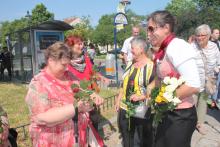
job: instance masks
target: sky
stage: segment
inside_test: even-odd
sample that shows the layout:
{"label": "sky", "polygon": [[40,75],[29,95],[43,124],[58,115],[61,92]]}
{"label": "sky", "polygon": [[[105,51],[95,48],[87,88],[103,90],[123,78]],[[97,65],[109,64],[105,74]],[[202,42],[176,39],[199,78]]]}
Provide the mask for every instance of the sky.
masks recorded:
{"label": "sky", "polygon": [[[55,19],[60,20],[73,16],[79,17],[86,16],[90,16],[90,21],[92,26],[96,26],[98,23],[98,21],[102,15],[115,13],[117,9],[117,6],[120,0],[77,0],[79,1],[73,0],[0,0],[1,3],[0,8],[0,22],[3,21],[7,21],[5,20],[11,21],[15,19],[20,19],[20,18],[25,16],[28,10],[31,11],[37,4],[42,3],[47,7],[48,11],[49,11],[55,14]],[[160,10],[164,9],[171,0],[130,0],[131,4],[127,6],[127,9],[130,9],[139,15],[146,15],[156,10]]]}

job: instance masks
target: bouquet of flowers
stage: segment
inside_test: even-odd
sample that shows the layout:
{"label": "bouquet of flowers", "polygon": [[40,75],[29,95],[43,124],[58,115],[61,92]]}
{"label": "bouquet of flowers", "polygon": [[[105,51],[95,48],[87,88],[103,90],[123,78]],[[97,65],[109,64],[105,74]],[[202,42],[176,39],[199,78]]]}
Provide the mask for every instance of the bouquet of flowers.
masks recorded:
{"label": "bouquet of flowers", "polygon": [[101,79],[100,78],[98,74],[97,75],[97,70],[98,70],[96,66],[93,66],[93,71],[92,71],[90,80],[81,80],[78,86],[78,84],[72,84],[71,89],[72,87],[72,89],[75,94],[74,96],[78,102],[80,100],[84,102],[88,102],[92,105],[93,105],[93,101],[90,99],[90,95],[94,92],[99,93],[100,91],[100,90],[98,86],[97,81]]}
{"label": "bouquet of flowers", "polygon": [[153,114],[154,112],[153,126],[156,127],[157,127],[160,122],[161,122],[165,112],[169,111],[173,111],[181,101],[176,95],[176,89],[180,86],[185,82],[182,77],[177,78],[175,77],[165,77],[163,81],[162,82],[160,87],[155,87],[151,92],[151,97],[150,104],[152,112]]}

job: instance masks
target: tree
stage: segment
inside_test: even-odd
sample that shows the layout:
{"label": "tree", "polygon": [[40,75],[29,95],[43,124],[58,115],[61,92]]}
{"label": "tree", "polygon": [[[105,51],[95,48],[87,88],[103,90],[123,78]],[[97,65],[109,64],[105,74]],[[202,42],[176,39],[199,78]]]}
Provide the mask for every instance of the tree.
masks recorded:
{"label": "tree", "polygon": [[113,37],[114,26],[113,24],[114,14],[109,14],[111,15],[104,15],[100,18],[99,23],[94,32],[92,33],[94,33],[92,39],[91,37],[93,43],[103,46],[107,45],[107,49],[108,47],[108,45],[113,45],[114,38]]}
{"label": "tree", "polygon": [[90,16],[83,16],[81,19],[81,23],[76,24],[74,27],[74,29],[70,30],[69,29],[66,33],[65,31],[65,36],[74,35],[76,35],[80,36],[86,41],[90,40],[91,36],[91,34],[93,30],[90,24]]}
{"label": "tree", "polygon": [[[108,45],[113,45],[114,43],[114,18],[115,14],[110,14],[106,15],[103,15],[100,19],[98,24],[94,31],[94,33],[92,38],[95,43],[100,45],[103,46],[107,45],[107,49],[108,47]],[[133,12],[134,11],[128,10],[126,13],[126,14],[128,21],[128,25],[125,26],[124,30],[117,32],[117,42],[118,46],[122,46],[125,39],[129,37],[131,34],[131,30],[132,26],[136,25],[140,25],[147,18],[144,16],[138,15]],[[146,32],[142,30],[141,33],[145,37]]]}
{"label": "tree", "polygon": [[[28,18],[22,17],[23,18],[13,20],[12,22],[7,21],[1,22],[1,26],[0,30],[1,34],[0,39],[2,46],[4,46],[6,45],[5,38],[8,33],[9,35],[10,33],[11,35],[11,39],[14,40],[15,36],[14,35],[16,34],[12,34],[11,33],[18,31],[20,29],[22,29],[28,27]],[[54,18],[54,14],[47,11],[47,8],[42,4],[38,4],[32,11],[32,25],[35,25],[41,22],[48,21],[46,20],[52,19]],[[25,38],[29,37],[26,35],[21,36],[24,38]]]}
{"label": "tree", "polygon": [[54,14],[46,10],[48,9],[41,3],[39,5],[38,3],[32,11],[32,17],[31,21],[33,25],[38,24],[45,21],[52,20],[54,19]]}
{"label": "tree", "polygon": [[220,25],[220,17],[219,19],[220,11],[220,1],[218,0],[208,0],[210,1],[204,0],[173,0],[167,5],[166,9],[171,12],[175,17],[176,15],[177,23],[176,34],[184,38],[186,38],[193,34],[196,27],[202,24],[206,24],[210,25],[211,28],[218,28]]}

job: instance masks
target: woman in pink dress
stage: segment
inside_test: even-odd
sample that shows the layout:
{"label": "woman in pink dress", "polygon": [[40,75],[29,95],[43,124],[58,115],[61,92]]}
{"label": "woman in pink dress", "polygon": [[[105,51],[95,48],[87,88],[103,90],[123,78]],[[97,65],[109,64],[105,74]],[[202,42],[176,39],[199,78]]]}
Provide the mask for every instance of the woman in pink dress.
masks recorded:
{"label": "woman in pink dress", "polygon": [[191,46],[185,41],[181,39],[175,37],[174,33],[173,35],[175,24],[175,20],[173,16],[167,11],[156,11],[149,16],[148,19],[147,34],[150,42],[153,47],[159,47],[155,52],[154,63],[155,61],[157,72],[157,76],[159,80],[163,80],[166,76],[173,77],[177,77],[182,76],[185,81],[185,83],[179,87],[176,91],[176,96],[180,98],[181,102],[174,111],[168,111],[162,121],[157,127],[155,147],[190,147],[191,139],[193,133],[196,127],[197,120],[197,116],[196,111],[193,100],[192,95],[199,92],[200,84],[199,73],[197,68],[195,59],[196,55]]}
{"label": "woman in pink dress", "polygon": [[90,106],[77,103],[78,107],[74,107],[74,95],[71,88],[71,84],[75,81],[71,79],[66,69],[67,65],[70,63],[71,53],[69,49],[65,44],[61,42],[57,42],[49,47],[45,51],[46,67],[37,75],[32,79],[29,88],[26,98],[26,102],[29,108],[31,116],[31,124],[29,129],[32,142],[34,147],[70,147],[74,146],[75,141],[74,134],[74,127],[73,123],[72,118],[76,113],[77,111],[81,112],[85,112],[90,110]]}

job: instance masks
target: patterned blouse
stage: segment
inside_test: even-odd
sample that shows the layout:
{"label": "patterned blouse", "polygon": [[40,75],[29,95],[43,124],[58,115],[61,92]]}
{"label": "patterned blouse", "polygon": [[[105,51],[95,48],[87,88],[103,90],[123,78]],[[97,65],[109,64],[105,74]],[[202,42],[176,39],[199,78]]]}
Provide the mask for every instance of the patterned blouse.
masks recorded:
{"label": "patterned blouse", "polygon": [[[26,98],[26,102],[28,105],[30,112],[31,116],[31,120],[37,115],[46,111],[54,107],[58,107],[73,103],[73,94],[71,88],[71,86],[72,82],[67,83],[69,84],[63,85],[59,83],[52,77],[43,70],[37,75],[33,78],[29,86],[29,89]],[[43,126],[44,125],[39,125],[32,121],[29,129],[32,142],[34,147],[70,147],[74,146],[74,125],[72,119],[70,119],[55,126],[51,127]]]}
{"label": "patterned blouse", "polygon": [[153,62],[152,61],[148,63],[143,67],[141,68],[135,68],[132,63],[133,62],[129,62],[125,71],[123,75],[123,95],[122,100],[120,103],[120,108],[125,109],[126,111],[127,107],[122,101],[126,99],[128,99],[127,98],[129,94],[129,90],[131,87],[131,81],[132,81],[133,89],[132,91],[139,95],[146,95],[147,93],[147,86],[154,78],[153,68],[154,68]]}

